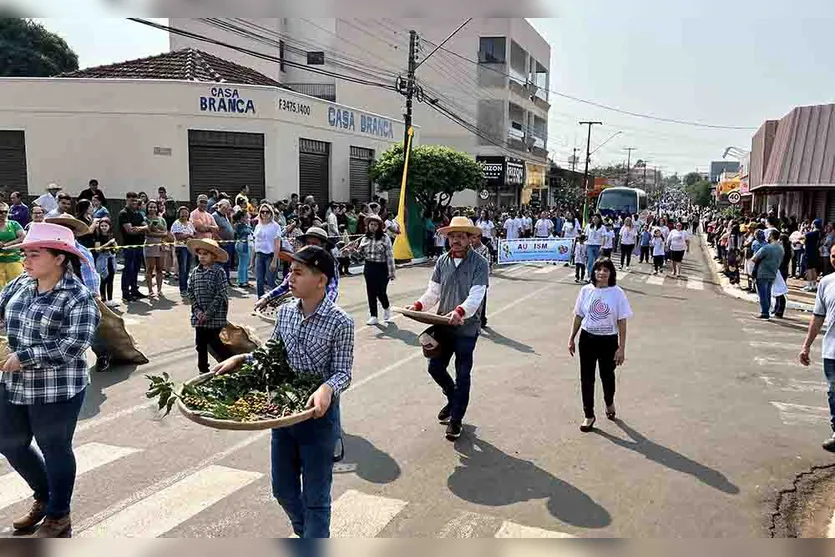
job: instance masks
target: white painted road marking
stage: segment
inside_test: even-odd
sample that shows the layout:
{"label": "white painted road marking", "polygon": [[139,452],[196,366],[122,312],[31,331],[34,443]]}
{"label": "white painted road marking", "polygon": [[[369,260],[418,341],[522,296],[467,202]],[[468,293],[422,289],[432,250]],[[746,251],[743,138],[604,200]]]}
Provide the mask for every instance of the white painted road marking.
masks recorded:
{"label": "white painted road marking", "polygon": [[506,520],[494,537],[497,538],[549,538],[571,538],[576,537],[569,534],[520,525]]}
{"label": "white painted road marking", "polygon": [[827,391],[828,387],[819,381],[800,380],[792,379],[775,381],[772,377],[760,376],[760,379],[764,381],[766,385],[787,392],[817,392],[822,393]]}
{"label": "white painted road marking", "polygon": [[[77,464],[77,475],[81,475],[122,458],[141,451],[140,449],[107,445],[99,443],[88,443],[75,448],[75,453]],[[32,491],[15,471],[0,477],[0,509],[22,501],[32,496]]]}
{"label": "white painted road marking", "polygon": [[768,357],[755,356],[754,361],[757,365],[762,366],[778,366],[799,367],[800,365],[798,361],[792,360],[788,360],[776,358]]}
{"label": "white painted road marking", "polygon": [[809,424],[818,425],[829,419],[829,409],[824,407],[817,407],[781,402],[771,401],[770,403],[778,409],[782,422],[786,425],[805,425]]}
{"label": "white painted road marking", "polygon": [[133,537],[140,538],[159,537],[218,502],[262,477],[261,473],[237,470],[220,466],[211,465],[115,514],[81,533],[81,537]]}
{"label": "white painted road marking", "polygon": [[370,495],[352,490],[348,490],[334,502],[332,507],[331,530],[331,536],[335,538],[372,538],[377,536],[386,526],[395,517],[406,507],[407,502],[396,499]]}

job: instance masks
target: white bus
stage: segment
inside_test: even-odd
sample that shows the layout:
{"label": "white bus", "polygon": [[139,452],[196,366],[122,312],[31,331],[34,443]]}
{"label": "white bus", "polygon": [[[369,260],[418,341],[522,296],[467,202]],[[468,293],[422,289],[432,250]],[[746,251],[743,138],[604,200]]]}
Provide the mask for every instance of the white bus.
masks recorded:
{"label": "white bus", "polygon": [[597,207],[597,211],[605,217],[620,215],[624,216],[638,214],[647,209],[648,205],[646,192],[640,189],[627,187],[612,187],[602,190],[598,198]]}

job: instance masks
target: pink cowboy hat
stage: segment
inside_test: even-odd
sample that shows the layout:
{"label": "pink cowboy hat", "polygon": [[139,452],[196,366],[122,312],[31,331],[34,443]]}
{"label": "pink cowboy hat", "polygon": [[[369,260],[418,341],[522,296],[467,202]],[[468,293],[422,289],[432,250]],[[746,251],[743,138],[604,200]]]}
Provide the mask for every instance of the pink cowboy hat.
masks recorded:
{"label": "pink cowboy hat", "polygon": [[4,248],[4,250],[45,249],[53,249],[74,255],[80,259],[85,261],[89,261],[76,246],[76,242],[72,230],[60,225],[47,223],[32,223],[28,232],[22,243],[10,248]]}

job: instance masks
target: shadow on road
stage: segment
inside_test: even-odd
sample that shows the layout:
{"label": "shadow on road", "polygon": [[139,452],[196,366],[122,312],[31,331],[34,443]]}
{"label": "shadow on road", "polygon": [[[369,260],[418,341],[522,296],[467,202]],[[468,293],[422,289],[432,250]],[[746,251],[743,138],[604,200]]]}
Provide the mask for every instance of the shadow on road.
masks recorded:
{"label": "shadow on road", "polygon": [[511,456],[476,436],[474,427],[465,425],[463,435],[454,443],[461,459],[459,464],[448,479],[448,489],[457,496],[472,503],[496,507],[537,499],[547,499],[547,507],[551,515],[564,523],[583,528],[604,528],[612,522],[609,512],[580,490],[528,461]]}
{"label": "shadow on road", "polygon": [[489,327],[482,329],[481,334],[484,338],[488,339],[495,343],[523,353],[539,355],[531,346],[507,337],[492,328]]}
{"label": "shadow on road", "polygon": [[648,439],[618,418],[615,422],[621,430],[629,436],[630,440],[626,440],[599,429],[593,429],[594,433],[621,447],[631,450],[643,455],[648,459],[664,466],[672,470],[690,475],[702,482],[718,490],[728,494],[734,495],[740,492],[739,488],[735,485],[722,473],[693,460],[669,448],[663,446]]}
{"label": "shadow on road", "polygon": [[392,322],[385,326],[379,326],[379,332],[375,334],[377,338],[386,338],[386,337],[399,340],[408,345],[418,347],[420,346],[419,335],[406,329],[400,329],[396,323]]}
{"label": "shadow on road", "polygon": [[135,364],[130,364],[118,365],[114,363],[110,370],[103,372],[96,372],[94,367],[90,372],[91,382],[87,387],[84,401],[80,412],[79,419],[81,421],[94,417],[99,414],[101,405],[107,398],[104,392],[106,388],[126,380],[134,373],[138,366]]}
{"label": "shadow on road", "polygon": [[359,477],[369,482],[377,484],[385,484],[393,482],[401,476],[401,469],[398,463],[387,453],[379,449],[369,441],[361,437],[348,434],[343,431],[342,436],[346,455],[342,461],[334,465],[334,474],[354,473]]}

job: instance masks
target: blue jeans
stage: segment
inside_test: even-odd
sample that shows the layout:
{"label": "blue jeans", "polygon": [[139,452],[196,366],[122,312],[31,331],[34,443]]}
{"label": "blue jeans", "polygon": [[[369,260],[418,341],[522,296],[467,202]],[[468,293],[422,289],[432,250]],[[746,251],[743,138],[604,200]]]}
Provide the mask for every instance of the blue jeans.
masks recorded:
{"label": "blue jeans", "polygon": [[225,243],[220,245],[226,252],[228,257],[226,263],[222,265],[226,274],[227,282],[231,282],[231,275],[230,275],[236,251],[235,244],[231,243]]}
{"label": "blue jeans", "polygon": [[123,251],[124,262],[124,266],[121,279],[121,288],[123,298],[138,294],[138,276],[143,259],[143,249],[127,249]]}
{"label": "blue jeans", "polygon": [[[438,337],[442,350],[439,356],[429,360],[428,370],[430,375],[441,388],[451,407],[450,421],[458,424],[462,422],[468,406],[471,383],[471,372],[473,364],[473,355],[478,336],[451,336],[444,335]],[[453,355],[455,356],[455,365],[456,377],[454,381],[446,369]]]}
{"label": "blue jeans", "polygon": [[[72,447],[72,441],[85,394],[85,390],[66,401],[48,404],[16,405],[9,402],[5,387],[0,386],[0,452],[34,492],[34,497],[37,501],[47,503],[47,516],[55,519],[63,517],[69,513],[76,475],[76,462]],[[33,437],[40,449],[40,453],[31,446]]]}
{"label": "blue jeans", "polygon": [[179,289],[181,294],[187,294],[188,279],[190,270],[191,254],[187,247],[178,246],[176,249],[176,253],[178,265],[178,275]]}
{"label": "blue jeans", "polygon": [[823,359],[824,371],[828,384],[828,401],[830,413],[830,423],[832,431],[835,432],[835,359]]}
{"label": "blue jeans", "polygon": [[250,249],[248,241],[239,241],[235,243],[235,247],[238,259],[237,274],[237,279],[238,285],[242,286],[247,284],[249,277]]}
{"label": "blue jeans", "polygon": [[330,409],[321,419],[311,419],[290,427],[272,430],[271,449],[272,493],[290,519],[295,534],[300,538],[328,538],[330,534],[331,504],[331,490],[333,478],[334,449],[339,435],[339,401],[334,399]]}
{"label": "blue jeans", "polygon": [[268,254],[256,252],[255,266],[256,284],[256,289],[257,297],[260,298],[265,294],[265,286],[271,290],[276,287],[275,281],[276,273],[270,269],[270,265],[273,259],[273,254]]}
{"label": "blue jeans", "polygon": [[756,289],[759,297],[761,312],[761,316],[770,316],[771,296],[772,288],[774,283],[774,279],[762,279],[758,278],[756,281]]}
{"label": "blue jeans", "polygon": [[593,245],[587,244],[587,266],[590,271],[599,255],[601,247],[600,245]]}

